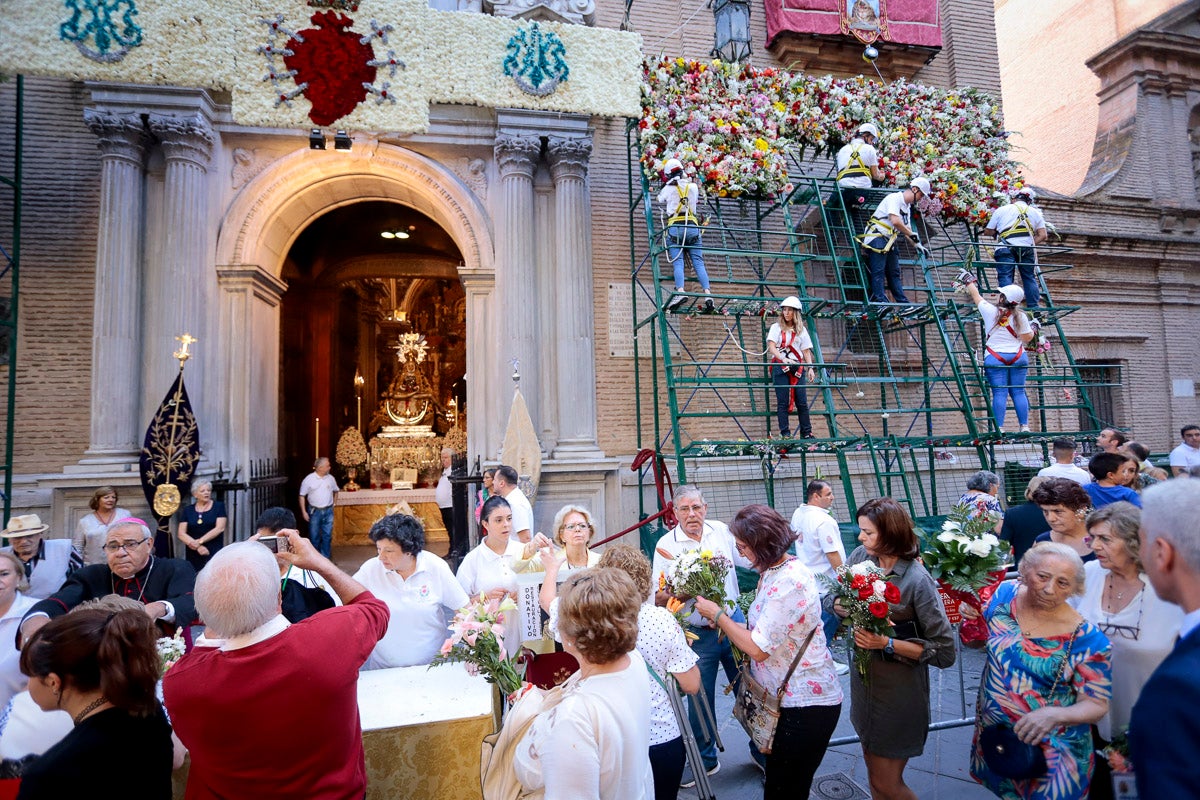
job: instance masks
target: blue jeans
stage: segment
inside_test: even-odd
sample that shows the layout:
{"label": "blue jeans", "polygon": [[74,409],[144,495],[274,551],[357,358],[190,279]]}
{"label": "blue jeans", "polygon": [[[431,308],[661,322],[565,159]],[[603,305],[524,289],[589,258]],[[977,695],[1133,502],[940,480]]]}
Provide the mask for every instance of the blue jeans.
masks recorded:
{"label": "blue jeans", "polygon": [[822,624],[827,646],[832,652],[832,643],[842,621],[838,616],[831,611],[822,610]]}
{"label": "blue jeans", "polygon": [[785,373],[780,365],[773,365],[771,370],[777,403],[777,413],[780,435],[786,437],[791,436],[789,406],[789,395],[793,395],[799,420],[800,436],[808,436],[812,434],[812,427],[805,389],[806,381],[806,371],[802,364],[791,368],[799,370],[799,381],[794,387],[790,383],[790,375]]}
{"label": "blue jeans", "polygon": [[[691,646],[697,656],[702,687],[711,706],[715,709],[715,696],[718,667],[722,667],[728,680],[732,684],[736,680],[737,670],[728,638],[718,640],[718,631],[713,628],[692,626],[691,631],[700,637]],[[706,770],[712,769],[717,763],[717,753],[715,739],[705,735],[705,730],[700,723],[695,698],[689,698],[688,705],[690,722]],[[733,620],[744,624],[745,618],[739,609],[730,615]]]}
{"label": "blue jeans", "polygon": [[998,286],[1003,287],[1014,283],[1014,269],[1019,267],[1027,307],[1032,308],[1039,306],[1040,292],[1036,272],[1036,250],[1031,247],[997,247],[995,252]]}
{"label": "blue jeans", "polygon": [[684,223],[668,226],[668,256],[673,266],[675,287],[681,289],[684,285],[684,250],[690,253],[693,267],[703,290],[708,291],[711,285],[706,269],[702,247],[700,226]]}
{"label": "blue jeans", "polygon": [[[1006,414],[1008,399],[1011,396],[1019,424],[1023,426],[1028,424],[1029,404],[1025,388],[1026,378],[1028,370],[1028,354],[1024,351],[1020,358],[1011,365],[1006,365],[989,353],[985,355],[984,364],[987,380],[992,392],[992,410],[998,428],[1003,428]],[[1001,353],[1007,358],[1011,357],[1011,353]]]}
{"label": "blue jeans", "polygon": [[309,528],[310,538],[315,548],[327,558],[331,557],[331,539],[333,523],[333,506],[322,509],[309,507]]}
{"label": "blue jeans", "polygon": [[[885,277],[894,302],[901,303],[908,303],[909,301],[903,290],[901,278],[901,271],[897,246],[895,245],[886,253],[867,251],[870,276],[869,297],[870,302],[888,302],[884,290]],[[875,241],[887,241],[881,237]]]}

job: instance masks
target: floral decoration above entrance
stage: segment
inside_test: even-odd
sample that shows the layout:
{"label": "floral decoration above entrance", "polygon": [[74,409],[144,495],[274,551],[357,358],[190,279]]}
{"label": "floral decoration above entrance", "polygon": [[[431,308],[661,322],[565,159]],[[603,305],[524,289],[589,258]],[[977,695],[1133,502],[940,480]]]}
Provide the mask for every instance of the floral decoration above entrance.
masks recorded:
{"label": "floral decoration above entrance", "polygon": [[543,32],[535,21],[528,29],[522,28],[515,33],[507,45],[508,54],[503,63],[504,72],[513,78],[516,83],[525,93],[540,97],[550,94],[569,77],[569,68],[566,62],[566,52],[562,40],[552,32]]}
{"label": "floral decoration above entrance", "polygon": [[71,17],[59,26],[59,37],[64,41],[73,42],[80,54],[89,59],[103,63],[111,63],[121,60],[131,49],[141,44],[144,32],[132,19],[139,14],[133,0],[66,0],[66,10],[71,13]]}

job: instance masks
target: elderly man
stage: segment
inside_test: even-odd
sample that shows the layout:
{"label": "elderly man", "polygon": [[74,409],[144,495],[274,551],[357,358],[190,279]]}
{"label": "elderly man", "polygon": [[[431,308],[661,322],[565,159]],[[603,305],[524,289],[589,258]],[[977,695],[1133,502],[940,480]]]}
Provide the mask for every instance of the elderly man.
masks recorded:
{"label": "elderly man", "polygon": [[[164,697],[177,735],[190,752],[192,761],[187,790],[189,800],[241,797],[258,799],[362,800],[367,787],[357,693],[358,671],[386,631],[389,618],[387,606],[328,560],[295,530],[284,531],[290,550],[273,555],[258,542],[230,544],[215,555],[197,579],[196,604],[211,634],[223,637],[214,647],[196,647],[173,666],[163,680]],[[317,573],[331,585],[344,604],[292,625],[282,616],[278,560]]]}
{"label": "elderly man", "polygon": [[453,448],[445,447],[440,452],[442,471],[435,488],[435,498],[450,543],[449,558],[462,558],[466,554],[469,545],[465,538],[465,526],[463,530],[463,536],[458,536],[454,525],[453,504],[453,488],[451,480],[453,469],[453,461],[457,454]]}
{"label": "elderly man", "polygon": [[44,539],[43,534],[48,528],[36,514],[13,516],[1,535],[10,541],[10,546],[3,548],[3,552],[11,552],[21,560],[29,587],[23,594],[38,599],[45,599],[61,587],[68,576],[83,565],[82,559],[69,539]]}
{"label": "elderly man", "polygon": [[314,463],[314,471],[303,479],[299,492],[299,503],[303,519],[308,522],[310,537],[319,552],[327,558],[331,557],[331,544],[334,513],[333,509],[339,490],[338,484],[330,473],[331,465],[328,457],[318,457]]}
{"label": "elderly man", "polygon": [[1136,778],[1140,798],[1179,798],[1195,796],[1194,758],[1200,747],[1200,681],[1196,681],[1200,671],[1200,519],[1195,510],[1200,507],[1200,480],[1172,480],[1149,487],[1143,495],[1144,509],[1141,518],[1140,557],[1152,586],[1161,598],[1181,606],[1185,613],[1174,650],[1158,667],[1143,688],[1132,713],[1129,729],[1131,758],[1136,767]]}
{"label": "elderly man", "polygon": [[[844,563],[846,555],[839,527],[830,510],[835,499],[832,487],[827,481],[813,480],[807,485],[806,502],[795,510],[791,520],[791,527],[797,537],[797,553],[804,564],[816,575],[824,575],[831,580],[836,580],[836,568]],[[822,611],[822,619],[826,642],[832,642],[842,621],[831,611]],[[837,663],[838,674],[846,674],[849,670],[845,664]],[[823,581],[819,585],[822,596],[828,593],[828,587]]]}
{"label": "elderly man", "polygon": [[75,571],[58,590],[34,606],[22,621],[18,640],[23,641],[51,619],[63,615],[84,601],[112,594],[133,598],[144,605],[145,612],[168,635],[172,634],[176,626],[187,627],[197,619],[192,595],[195,578],[194,569],[185,560],[160,558],[153,555],[153,538],[149,529],[141,519],[125,518],[114,523],[107,532],[103,548],[107,563],[85,566]]}
{"label": "elderly man", "polygon": [[501,465],[497,469],[493,479],[493,485],[496,493],[503,497],[509,503],[512,514],[512,523],[511,534],[522,543],[528,543],[532,541],[533,530],[533,513],[531,504],[521,489],[517,487],[518,474],[512,466]]}
{"label": "elderly man", "polygon": [[1169,462],[1173,475],[1178,476],[1188,474],[1193,467],[1200,467],[1200,426],[1194,425],[1186,425],[1181,430],[1182,443],[1171,451],[1169,458]]}
{"label": "elderly man", "polygon": [[[672,561],[683,553],[698,549],[711,551],[715,555],[724,556],[730,563],[749,568],[751,564],[737,552],[733,535],[724,523],[707,519],[707,506],[700,488],[682,484],[674,493],[674,511],[679,521],[677,526],[660,538],[655,549],[653,564],[654,587],[659,587],[669,572]],[[714,703],[718,667],[722,667],[731,684],[735,679],[737,671],[729,641],[718,637],[718,631],[694,611],[687,619],[689,630],[698,637],[691,645],[697,655],[702,687],[709,703]],[[710,776],[720,769],[714,739],[705,732],[696,698],[689,698],[689,717],[706,771]],[[735,570],[731,568],[725,576],[726,606],[732,608],[740,594]],[[659,589],[656,595],[656,603],[663,606],[673,595]],[[732,619],[744,622],[742,611],[732,611]],[[694,784],[694,779],[681,785],[686,789]]]}

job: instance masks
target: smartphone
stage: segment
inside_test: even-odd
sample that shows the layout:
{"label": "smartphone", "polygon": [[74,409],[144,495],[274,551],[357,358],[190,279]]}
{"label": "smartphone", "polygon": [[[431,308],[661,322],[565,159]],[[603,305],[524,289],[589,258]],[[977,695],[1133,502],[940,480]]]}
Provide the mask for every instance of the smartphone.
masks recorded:
{"label": "smartphone", "polygon": [[[271,552],[276,553],[280,552],[280,543],[279,541],[281,537],[277,536],[266,536],[258,538],[258,541],[268,548]],[[283,548],[286,549],[286,543]]]}

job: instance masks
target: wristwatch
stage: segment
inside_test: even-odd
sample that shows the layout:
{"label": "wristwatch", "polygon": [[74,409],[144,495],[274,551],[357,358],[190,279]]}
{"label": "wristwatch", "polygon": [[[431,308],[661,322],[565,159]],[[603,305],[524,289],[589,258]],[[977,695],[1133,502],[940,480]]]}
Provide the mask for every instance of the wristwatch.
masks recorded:
{"label": "wristwatch", "polygon": [[893,638],[889,637],[887,643],[883,649],[884,653],[889,656],[893,656],[895,652],[894,649],[894,642]]}

